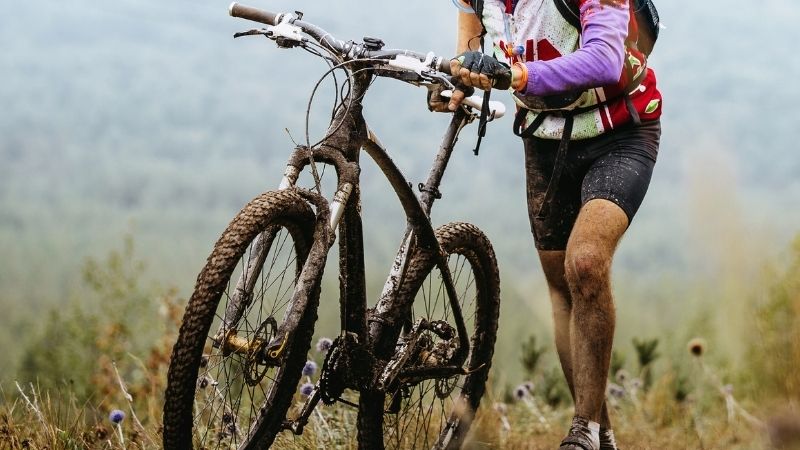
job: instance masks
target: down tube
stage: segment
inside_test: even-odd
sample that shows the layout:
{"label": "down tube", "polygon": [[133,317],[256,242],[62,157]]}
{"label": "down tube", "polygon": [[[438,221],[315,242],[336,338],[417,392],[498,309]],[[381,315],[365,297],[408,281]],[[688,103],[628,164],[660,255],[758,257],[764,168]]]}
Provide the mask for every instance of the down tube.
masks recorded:
{"label": "down tube", "polygon": [[397,287],[401,285],[412,246],[417,246],[438,255],[440,249],[428,216],[433,202],[438,196],[438,188],[460,131],[467,122],[466,113],[456,113],[443,139],[426,184],[420,186],[422,193],[422,200],[418,199],[410,185],[391,159],[372,131],[364,148],[383,172],[396,192],[408,219],[408,226],[375,310],[375,320],[369,322],[370,334],[374,347],[378,354],[389,350],[390,342],[378,342],[384,323],[394,324],[401,318],[393,303]]}

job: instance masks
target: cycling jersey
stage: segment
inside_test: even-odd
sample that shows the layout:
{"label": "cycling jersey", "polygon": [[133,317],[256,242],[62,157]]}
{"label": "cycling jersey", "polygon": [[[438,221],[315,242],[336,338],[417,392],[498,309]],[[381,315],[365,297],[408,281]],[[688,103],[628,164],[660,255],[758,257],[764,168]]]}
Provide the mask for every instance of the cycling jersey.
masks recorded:
{"label": "cycling jersey", "polygon": [[[631,103],[643,121],[659,119],[661,112],[661,95],[656,86],[655,72],[646,66],[646,57],[633,48],[625,45],[628,36],[636,32],[627,0],[580,0],[582,30],[577,30],[560,13],[553,0],[519,0],[513,8],[507,0],[484,0],[482,20],[497,57],[504,58],[509,62],[524,62],[528,70],[528,83],[524,91],[514,98],[520,106],[531,110],[525,121],[530,124],[543,110],[569,110],[576,111],[571,139],[585,139],[597,136],[632,121],[623,94],[627,91],[630,95]],[[565,122],[563,114],[549,114],[533,135],[540,138],[561,139]],[[575,93],[572,97],[563,94]]]}

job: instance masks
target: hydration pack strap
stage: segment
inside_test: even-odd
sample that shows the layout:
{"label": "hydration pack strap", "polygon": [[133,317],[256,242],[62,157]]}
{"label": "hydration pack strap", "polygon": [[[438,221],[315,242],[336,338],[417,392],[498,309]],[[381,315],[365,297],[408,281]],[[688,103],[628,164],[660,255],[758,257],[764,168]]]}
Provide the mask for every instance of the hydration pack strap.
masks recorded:
{"label": "hydration pack strap", "polygon": [[571,0],[553,0],[558,10],[564,19],[577,29],[581,30],[580,14],[579,9],[577,12],[574,4],[572,4]]}
{"label": "hydration pack strap", "polygon": [[528,138],[533,137],[534,133],[539,129],[548,115],[548,112],[542,112],[538,114],[530,125],[524,129],[521,128],[527,116],[529,110],[524,108],[518,108],[515,118],[513,130],[516,135],[523,138]]}
{"label": "hydration pack strap", "polygon": [[487,124],[489,121],[490,106],[489,106],[491,90],[484,92],[483,100],[480,117],[479,116],[478,133],[478,138],[476,144],[476,146],[473,151],[475,156],[479,155],[480,146],[482,141],[482,138],[485,137]]}
{"label": "hydration pack strap", "polygon": [[574,116],[570,114],[565,117],[565,123],[563,133],[557,152],[554,164],[552,175],[546,191],[544,200],[535,216],[540,219],[545,218],[549,215],[552,205],[563,171],[574,124]]}

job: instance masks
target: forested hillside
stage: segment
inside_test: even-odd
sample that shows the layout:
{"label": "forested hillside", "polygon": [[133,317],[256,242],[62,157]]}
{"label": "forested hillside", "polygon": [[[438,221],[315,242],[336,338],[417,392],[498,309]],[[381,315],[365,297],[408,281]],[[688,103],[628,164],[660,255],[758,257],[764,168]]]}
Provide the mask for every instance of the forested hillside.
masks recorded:
{"label": "forested hillside", "polygon": [[[138,256],[147,263],[146,277],[188,296],[196,274],[219,233],[240,207],[259,192],[276,187],[293,140],[302,139],[306,101],[326,65],[302,51],[279,50],[264,38],[231,39],[233,33],[253,25],[227,16],[228,2],[121,0],[113,2],[35,0],[8,5],[0,18],[0,344],[0,379],[12,378],[24,343],[39,331],[47,310],[82,299],[80,273],[86,257],[103,255],[132,234]],[[621,336],[664,331],[691,317],[685,307],[714,305],[722,279],[736,281],[723,292],[747,285],[766,259],[776,257],[800,227],[800,160],[796,138],[800,64],[790,45],[799,37],[800,5],[788,0],[731,3],[718,0],[702,2],[659,2],[665,28],[652,60],[665,98],[664,136],[651,192],[621,248],[615,277],[620,290]],[[444,199],[433,211],[437,224],[456,219],[476,222],[495,243],[501,267],[504,301],[500,357],[512,361],[516,350],[507,344],[514,333],[546,333],[550,312],[527,225],[521,145],[512,135],[510,118],[492,124],[479,157],[472,156],[475,127],[466,130],[443,187]],[[454,47],[455,11],[449,0],[411,2],[250,0],[255,6],[276,10],[304,10],[307,19],[343,38],[380,37],[390,45],[449,55]],[[412,180],[420,181],[425,175],[448,117],[427,112],[424,91],[395,81],[376,81],[364,115]],[[371,266],[382,269],[369,273],[370,293],[376,295],[404,224],[388,187],[371,166],[363,172],[365,222]],[[318,137],[330,108],[330,83],[313,111],[311,129]],[[533,316],[531,321],[510,320],[514,317]]]}

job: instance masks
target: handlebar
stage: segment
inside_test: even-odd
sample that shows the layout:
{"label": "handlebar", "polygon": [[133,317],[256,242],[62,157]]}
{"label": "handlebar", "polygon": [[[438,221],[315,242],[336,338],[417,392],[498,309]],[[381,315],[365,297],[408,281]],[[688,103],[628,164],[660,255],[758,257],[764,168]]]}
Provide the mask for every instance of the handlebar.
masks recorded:
{"label": "handlebar", "polygon": [[[290,32],[292,28],[297,29],[307,34],[326,48],[347,59],[358,59],[356,58],[395,60],[395,64],[389,64],[396,67],[412,70],[427,69],[450,75],[449,60],[437,56],[432,53],[423,54],[408,50],[398,49],[376,49],[352,42],[346,42],[336,39],[331,34],[317,26],[301,20],[302,14],[298,17],[288,13],[275,13],[244,5],[234,2],[229,6],[229,14],[233,17],[241,18],[277,28],[285,24],[284,29],[277,30],[277,32]],[[412,62],[411,58],[416,59],[416,63]],[[424,67],[419,65],[424,63]]]}
{"label": "handlebar", "polygon": [[[241,18],[273,27],[265,33],[257,32],[273,39],[284,39],[290,46],[307,42],[305,34],[344,60],[382,60],[390,68],[415,73],[429,81],[433,79],[449,88],[455,88],[449,78],[451,74],[449,59],[436,56],[432,52],[425,54],[403,49],[382,49],[382,41],[361,44],[350,41],[345,42],[337,39],[332,35],[318,26],[302,21],[302,13],[274,13],[247,6],[234,2],[229,6],[229,14],[233,17]],[[501,118],[505,112],[505,104],[491,100],[489,108],[493,118]],[[475,96],[465,99],[464,105],[480,110],[482,105],[482,97]]]}
{"label": "handlebar", "polygon": [[229,10],[230,16],[244,19],[264,24],[265,25],[274,26],[278,17],[277,14],[251,7],[239,4],[235,2],[230,5]]}

